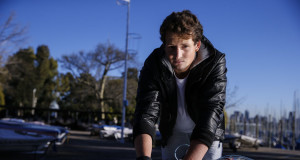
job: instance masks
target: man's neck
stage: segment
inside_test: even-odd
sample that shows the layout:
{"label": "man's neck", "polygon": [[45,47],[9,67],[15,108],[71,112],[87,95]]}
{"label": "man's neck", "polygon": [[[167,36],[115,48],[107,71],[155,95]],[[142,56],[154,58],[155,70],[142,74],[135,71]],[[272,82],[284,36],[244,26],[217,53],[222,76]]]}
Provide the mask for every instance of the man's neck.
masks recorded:
{"label": "man's neck", "polygon": [[189,74],[189,69],[188,71],[180,73],[176,73],[175,71],[175,74],[178,79],[182,79],[186,78]]}

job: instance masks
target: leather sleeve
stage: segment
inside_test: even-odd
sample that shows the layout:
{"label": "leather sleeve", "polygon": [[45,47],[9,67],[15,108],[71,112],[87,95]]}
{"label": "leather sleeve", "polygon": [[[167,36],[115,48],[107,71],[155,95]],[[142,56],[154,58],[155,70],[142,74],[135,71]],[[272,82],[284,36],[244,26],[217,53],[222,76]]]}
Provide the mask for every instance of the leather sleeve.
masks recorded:
{"label": "leather sleeve", "polygon": [[158,83],[154,73],[152,72],[157,71],[156,65],[157,68],[157,65],[153,64],[153,56],[147,59],[140,73],[136,101],[137,102],[134,115],[133,130],[133,138],[135,139],[136,136],[142,134],[149,134],[152,138],[152,140],[154,140],[156,131],[155,125],[157,122],[159,116],[160,104],[160,98],[159,83]]}
{"label": "leather sleeve", "polygon": [[200,141],[209,147],[210,147],[212,143],[215,139],[215,135],[217,131],[218,126],[223,123],[223,108],[225,104],[225,100],[227,80],[226,73],[227,72],[225,56],[224,54],[219,54],[217,59],[216,65],[212,66],[207,75],[208,75],[204,81],[203,87],[201,89],[202,94],[199,97],[199,109],[199,116],[192,134],[191,139],[196,139]]}

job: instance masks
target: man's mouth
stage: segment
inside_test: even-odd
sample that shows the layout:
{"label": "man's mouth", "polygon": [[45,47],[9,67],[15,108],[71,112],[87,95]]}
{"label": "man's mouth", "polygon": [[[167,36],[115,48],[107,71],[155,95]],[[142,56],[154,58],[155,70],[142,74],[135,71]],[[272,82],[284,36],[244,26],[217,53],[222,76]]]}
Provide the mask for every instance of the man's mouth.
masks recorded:
{"label": "man's mouth", "polygon": [[179,60],[173,62],[176,64],[180,64],[184,62],[180,60]]}

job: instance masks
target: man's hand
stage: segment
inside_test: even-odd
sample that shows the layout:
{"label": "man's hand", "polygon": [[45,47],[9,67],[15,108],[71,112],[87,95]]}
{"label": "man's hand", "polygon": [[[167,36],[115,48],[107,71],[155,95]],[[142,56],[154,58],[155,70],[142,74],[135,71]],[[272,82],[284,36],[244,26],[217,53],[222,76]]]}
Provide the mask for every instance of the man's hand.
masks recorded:
{"label": "man's hand", "polygon": [[136,152],[136,156],[139,157],[144,156],[151,157],[152,147],[152,139],[150,135],[146,134],[140,134],[142,135],[138,135],[135,139],[134,141]]}
{"label": "man's hand", "polygon": [[185,157],[184,156],[184,160],[202,160],[202,159],[206,153],[208,149],[208,147],[204,144],[196,140],[192,140],[191,143],[190,147]]}

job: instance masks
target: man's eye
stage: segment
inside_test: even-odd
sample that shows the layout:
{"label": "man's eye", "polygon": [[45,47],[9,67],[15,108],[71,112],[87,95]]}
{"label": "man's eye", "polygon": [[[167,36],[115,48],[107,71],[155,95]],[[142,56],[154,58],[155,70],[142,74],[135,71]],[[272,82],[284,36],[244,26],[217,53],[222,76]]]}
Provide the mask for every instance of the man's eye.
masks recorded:
{"label": "man's eye", "polygon": [[169,49],[176,49],[176,46],[168,46]]}

